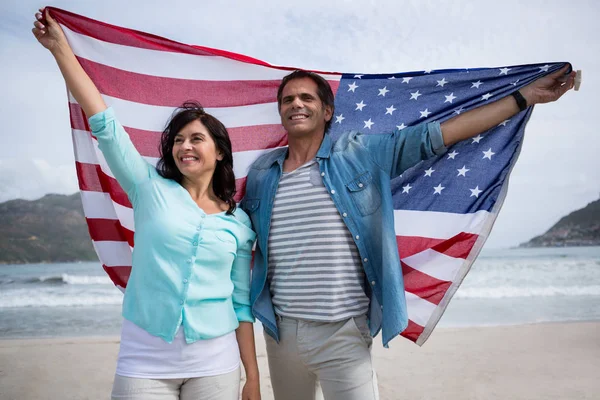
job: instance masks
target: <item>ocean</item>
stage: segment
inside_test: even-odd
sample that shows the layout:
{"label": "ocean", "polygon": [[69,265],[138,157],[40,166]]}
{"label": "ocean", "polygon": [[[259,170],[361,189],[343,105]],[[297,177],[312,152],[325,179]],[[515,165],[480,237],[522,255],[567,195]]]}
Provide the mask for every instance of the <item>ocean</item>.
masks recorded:
{"label": "ocean", "polygon": [[[600,320],[600,247],[580,247],[574,248],[524,249],[483,250],[479,257],[457,292],[439,323],[438,327],[458,327],[508,325],[545,322]],[[122,318],[120,314],[122,294],[111,282],[97,261],[76,263],[0,265],[0,338],[119,335]]]}

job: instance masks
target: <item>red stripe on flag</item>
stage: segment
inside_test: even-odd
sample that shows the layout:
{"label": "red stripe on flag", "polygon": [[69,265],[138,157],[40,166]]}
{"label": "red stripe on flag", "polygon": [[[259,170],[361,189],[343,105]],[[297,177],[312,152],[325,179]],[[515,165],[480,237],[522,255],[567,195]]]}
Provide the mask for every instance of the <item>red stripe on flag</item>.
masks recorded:
{"label": "red stripe on flag", "polygon": [[88,123],[87,118],[81,107],[77,104],[69,103],[70,119],[72,129],[78,129],[87,131],[91,131]]}
{"label": "red stripe on flag", "polygon": [[134,232],[121,226],[120,220],[90,218],[86,218],[90,234],[93,241],[126,241],[130,247],[134,247]]}
{"label": "red stripe on flag", "polygon": [[76,167],[80,190],[85,191],[91,191],[109,193],[112,200],[121,205],[127,207],[132,208],[131,204],[126,194],[115,179],[105,174],[97,164],[91,164],[76,162]]}
{"label": "red stripe on flag", "polygon": [[425,328],[417,324],[410,320],[409,319],[407,328],[400,335],[414,342],[416,342],[421,334],[423,333],[424,329]]}
{"label": "red stripe on flag", "polygon": [[433,245],[433,250],[451,257],[466,259],[470,253],[475,243],[479,237],[479,235],[462,232],[453,237],[434,246]]}
{"label": "red stripe on flag", "polygon": [[[221,81],[212,81],[180,79],[147,75],[122,70],[104,65],[82,58],[77,59],[103,94],[138,103],[162,106],[178,107],[185,101],[192,99],[198,101],[205,107],[227,107],[242,106],[277,102],[277,92],[280,80]],[[114,82],[119,82],[118,86]]]}
{"label": "red stripe on flag", "polygon": [[415,295],[434,304],[439,305],[452,282],[440,280],[429,275],[412,268],[403,262],[401,262],[404,279],[404,285],[406,291]]}
{"label": "red stripe on flag", "polygon": [[108,267],[105,265],[103,265],[103,268],[110,278],[115,285],[125,288],[129,277],[131,272],[131,266],[116,266]]}
{"label": "red stripe on flag", "polygon": [[424,237],[410,236],[396,236],[396,239],[398,246],[400,258],[403,259],[419,253],[423,251],[427,250],[445,241],[445,239],[436,239]]}
{"label": "red stripe on flag", "polygon": [[241,200],[245,195],[245,190],[246,182],[247,178],[245,177],[243,178],[236,179],[236,195],[234,196],[234,200],[239,203]]}

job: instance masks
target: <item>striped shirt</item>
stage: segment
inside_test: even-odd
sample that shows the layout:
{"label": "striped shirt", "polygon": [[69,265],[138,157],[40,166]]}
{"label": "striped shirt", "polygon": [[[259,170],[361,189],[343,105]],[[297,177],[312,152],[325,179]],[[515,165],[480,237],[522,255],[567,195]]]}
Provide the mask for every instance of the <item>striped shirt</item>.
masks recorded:
{"label": "striped shirt", "polygon": [[322,181],[318,163],[314,160],[291,172],[283,174],[279,184],[274,202],[268,246],[269,256],[269,270],[268,275],[274,308],[277,315],[307,320],[332,322],[366,314],[369,306],[369,298],[365,295],[364,284],[365,276],[358,251],[351,235],[329,195]]}

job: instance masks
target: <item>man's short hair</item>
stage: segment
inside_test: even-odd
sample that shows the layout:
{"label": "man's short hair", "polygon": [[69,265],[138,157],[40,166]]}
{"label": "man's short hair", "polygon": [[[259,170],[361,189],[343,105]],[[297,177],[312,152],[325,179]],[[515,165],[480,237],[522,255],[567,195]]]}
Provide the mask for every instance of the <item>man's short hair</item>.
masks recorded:
{"label": "man's short hair", "polygon": [[328,82],[321,76],[313,72],[302,70],[296,70],[283,78],[278,90],[277,96],[278,108],[280,112],[282,100],[282,93],[284,88],[291,80],[305,78],[309,78],[313,80],[317,86],[317,93],[324,107],[331,106],[332,117],[325,125],[325,132],[327,132],[331,126],[333,118],[334,109],[334,95]]}

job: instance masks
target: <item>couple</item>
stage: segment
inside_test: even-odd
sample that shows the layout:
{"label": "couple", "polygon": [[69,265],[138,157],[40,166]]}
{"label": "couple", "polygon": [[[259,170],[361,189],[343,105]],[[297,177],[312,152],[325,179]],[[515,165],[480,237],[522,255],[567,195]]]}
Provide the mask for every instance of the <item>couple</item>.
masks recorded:
{"label": "couple", "polygon": [[[382,135],[345,134],[333,144],[327,132],[333,115],[334,99],[329,84],[317,75],[300,70],[283,78],[277,96],[281,121],[288,134],[289,147],[273,151],[256,160],[248,174],[246,196],[238,209],[233,200],[235,192],[231,146],[225,127],[196,104],[184,104],[171,118],[161,138],[161,158],[156,168],[149,166],[134,148],[128,136],[77,61],[57,23],[48,15],[37,14],[33,35],[54,55],[70,91],[88,116],[93,133],[111,169],[133,205],[136,229],[133,267],[123,303],[124,321],[112,399],[238,399],[241,359],[248,377],[241,394],[244,400],[261,398],[252,324],[256,316],[264,326],[272,385],[276,399],[314,399],[317,380],[326,399],[376,399],[377,389],[370,351],[373,336],[381,330],[385,345],[406,327],[407,317],[402,276],[393,227],[390,180],[422,160],[444,152],[448,146],[485,131],[531,105],[557,100],[573,86],[574,73],[565,76],[566,68],[538,80],[507,97],[458,116],[443,123],[429,123]],[[250,278],[251,248],[257,238],[253,272]]]}

